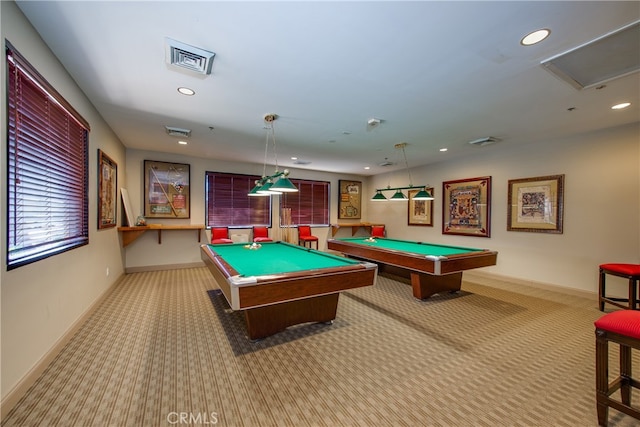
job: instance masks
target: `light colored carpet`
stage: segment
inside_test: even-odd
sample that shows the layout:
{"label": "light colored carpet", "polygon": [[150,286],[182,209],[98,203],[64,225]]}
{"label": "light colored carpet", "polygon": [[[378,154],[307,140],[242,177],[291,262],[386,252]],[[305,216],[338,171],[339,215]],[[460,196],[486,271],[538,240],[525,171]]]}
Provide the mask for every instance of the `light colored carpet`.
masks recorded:
{"label": "light colored carpet", "polygon": [[[255,426],[596,426],[593,323],[599,316],[597,301],[514,285],[513,291],[464,281],[461,293],[439,295],[426,301],[415,300],[405,279],[379,276],[376,286],[341,293],[337,318],[332,325],[310,324],[298,326],[253,344],[246,338],[243,313],[230,311],[206,267],[129,274],[74,337],[24,397],[2,422],[2,426],[161,426],[184,425]],[[610,409],[610,426],[638,426],[638,421]],[[611,351],[611,363],[617,368],[617,351]]]}

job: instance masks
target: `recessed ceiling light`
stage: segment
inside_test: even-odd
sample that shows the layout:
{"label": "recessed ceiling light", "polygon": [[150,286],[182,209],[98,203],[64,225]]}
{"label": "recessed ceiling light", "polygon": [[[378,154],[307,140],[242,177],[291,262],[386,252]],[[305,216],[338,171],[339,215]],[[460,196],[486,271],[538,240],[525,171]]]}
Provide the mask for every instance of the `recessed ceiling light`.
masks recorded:
{"label": "recessed ceiling light", "polygon": [[178,144],[182,145],[186,145],[189,143],[186,141],[180,140],[179,139]]}
{"label": "recessed ceiling light", "polygon": [[370,170],[370,168],[371,167],[367,166],[363,168],[366,170]]}
{"label": "recessed ceiling light", "polygon": [[297,160],[299,158],[295,157],[292,157],[289,159],[293,160]]}
{"label": "recessed ceiling light", "polygon": [[547,38],[550,34],[550,29],[539,29],[524,36],[520,42],[523,46],[528,46],[536,44]]}
{"label": "recessed ceiling light", "polygon": [[444,152],[448,151],[448,148],[440,148],[439,150],[440,152]]}
{"label": "recessed ceiling light", "polygon": [[614,105],[610,108],[616,110],[627,108],[632,104],[629,102],[625,102]]}
{"label": "recessed ceiling light", "polygon": [[184,87],[180,87],[176,90],[178,90],[178,92],[184,95],[191,96],[195,94],[195,91],[189,88]]}

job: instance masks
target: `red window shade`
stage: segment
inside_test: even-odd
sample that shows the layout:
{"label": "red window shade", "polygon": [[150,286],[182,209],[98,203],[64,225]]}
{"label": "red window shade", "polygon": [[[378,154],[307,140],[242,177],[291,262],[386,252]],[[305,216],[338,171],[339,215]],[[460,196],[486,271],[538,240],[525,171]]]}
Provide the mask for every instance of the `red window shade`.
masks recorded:
{"label": "red window shade", "polygon": [[292,179],[290,180],[298,188],[299,192],[285,193],[281,196],[281,207],[291,209],[291,218],[292,224],[297,225],[302,224],[316,226],[329,225],[329,203],[330,183],[323,181],[300,180]]}
{"label": "red window shade", "polygon": [[261,178],[259,176],[214,172],[206,172],[206,208],[207,227],[222,226],[242,228],[248,228],[255,225],[271,227],[271,197],[251,197],[247,195],[255,185],[255,181]]}
{"label": "red window shade", "polygon": [[8,68],[8,168],[7,191],[8,196],[7,231],[8,239],[7,262],[8,270],[84,245],[88,243],[88,139],[89,125],[7,41],[6,55]]}

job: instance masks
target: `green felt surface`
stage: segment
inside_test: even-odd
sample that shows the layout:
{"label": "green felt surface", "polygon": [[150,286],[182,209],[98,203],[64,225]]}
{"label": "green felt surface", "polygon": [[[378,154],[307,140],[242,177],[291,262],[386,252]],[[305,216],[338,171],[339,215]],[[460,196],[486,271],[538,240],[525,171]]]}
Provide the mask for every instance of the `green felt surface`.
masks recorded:
{"label": "green felt surface", "polygon": [[372,242],[368,241],[367,238],[358,237],[360,238],[343,238],[338,240],[355,244],[359,244],[374,247],[391,250],[428,256],[447,256],[467,253],[472,252],[483,251],[481,249],[432,244],[424,242],[417,242],[384,238],[377,238]]}
{"label": "green felt surface", "polygon": [[248,243],[208,245],[241,275],[246,276],[258,276],[339,267],[355,265],[360,262],[318,251],[314,251],[303,247],[282,242],[263,242],[258,250],[247,248]]}

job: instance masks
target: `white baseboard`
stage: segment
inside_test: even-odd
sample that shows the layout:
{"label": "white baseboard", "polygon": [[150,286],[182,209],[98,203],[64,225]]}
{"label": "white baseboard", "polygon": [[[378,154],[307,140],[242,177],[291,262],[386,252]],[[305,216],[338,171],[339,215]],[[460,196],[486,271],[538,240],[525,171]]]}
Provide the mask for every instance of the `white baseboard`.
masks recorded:
{"label": "white baseboard", "polygon": [[465,271],[463,275],[463,281],[465,280],[484,285],[511,291],[522,293],[524,289],[514,288],[514,284],[526,287],[534,288],[591,299],[598,300],[598,293],[595,291],[590,291],[534,281],[479,271]]}

